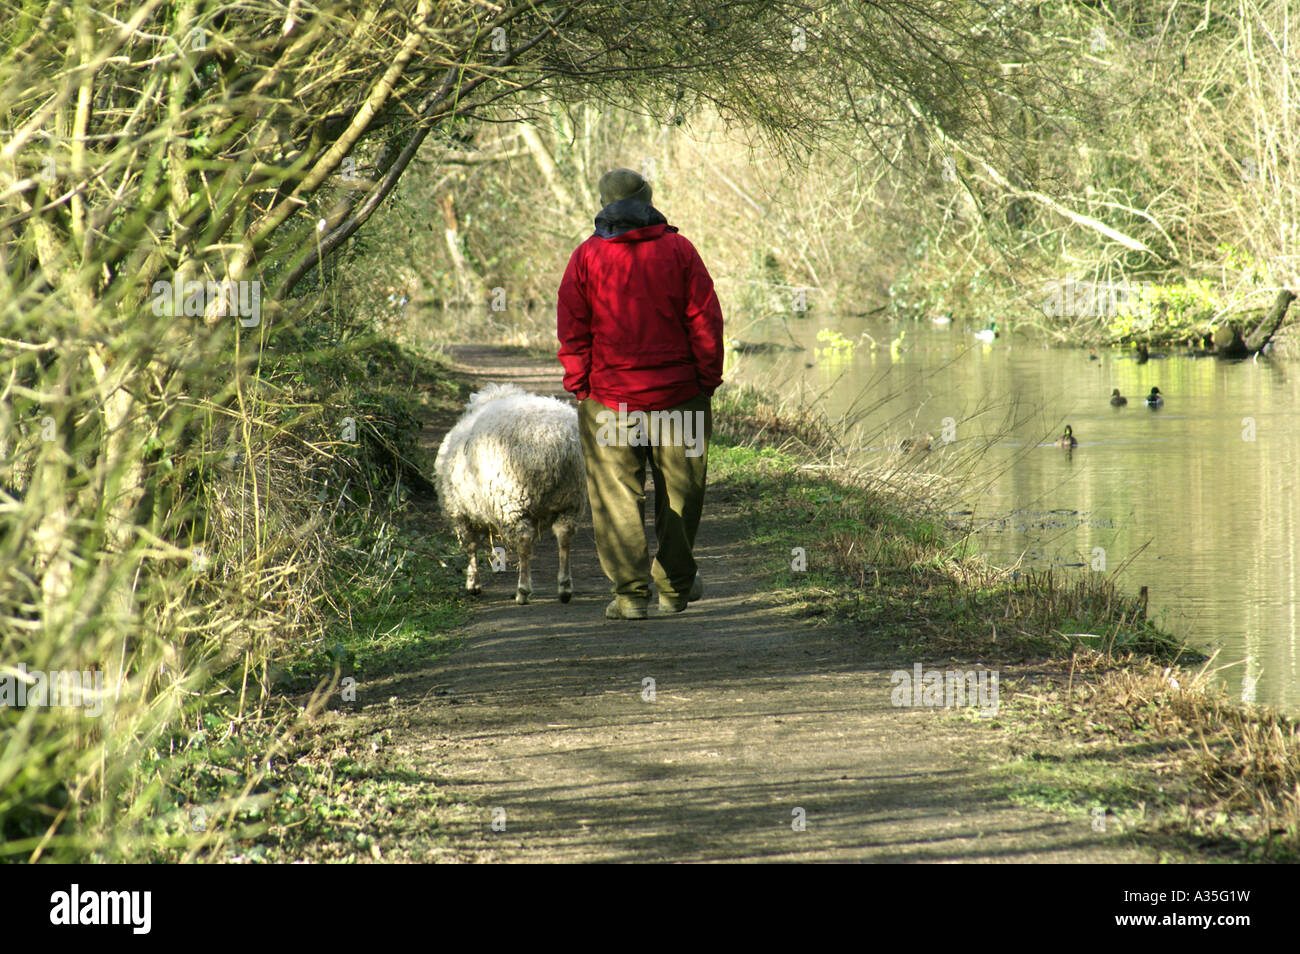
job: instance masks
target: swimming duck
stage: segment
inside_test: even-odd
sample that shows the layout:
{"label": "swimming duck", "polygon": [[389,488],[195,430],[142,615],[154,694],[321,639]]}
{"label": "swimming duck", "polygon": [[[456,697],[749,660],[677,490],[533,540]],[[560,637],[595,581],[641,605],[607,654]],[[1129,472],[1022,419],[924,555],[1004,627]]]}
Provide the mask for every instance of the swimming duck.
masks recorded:
{"label": "swimming duck", "polygon": [[1118,407],[1125,406],[1128,402],[1126,397],[1122,396],[1119,389],[1114,388],[1110,400],[1111,406]]}
{"label": "swimming duck", "polygon": [[1088,355],[1090,361],[1095,361],[1099,360],[1099,356],[1095,348],[1090,348],[1089,351],[1089,357]]}
{"label": "swimming duck", "polygon": [[1073,435],[1071,425],[1066,425],[1063,433],[1061,437],[1057,439],[1056,446],[1065,449],[1072,449],[1078,445],[1077,439]]}
{"label": "swimming duck", "polygon": [[944,314],[939,314],[931,316],[930,320],[934,325],[944,327],[949,326],[952,321],[952,312],[948,312]]}
{"label": "swimming duck", "polygon": [[987,328],[973,332],[976,339],[984,343],[992,343],[999,335],[998,327],[996,321],[992,321]]}
{"label": "swimming duck", "polygon": [[1159,388],[1153,386],[1148,396],[1144,399],[1144,403],[1149,407],[1153,408],[1157,408],[1163,405],[1164,400],[1160,393]]}

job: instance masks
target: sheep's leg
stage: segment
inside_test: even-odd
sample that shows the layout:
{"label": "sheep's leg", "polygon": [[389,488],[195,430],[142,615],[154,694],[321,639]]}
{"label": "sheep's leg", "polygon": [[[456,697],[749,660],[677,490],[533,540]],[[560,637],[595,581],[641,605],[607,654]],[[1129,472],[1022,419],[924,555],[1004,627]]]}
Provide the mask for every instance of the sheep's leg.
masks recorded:
{"label": "sheep's leg", "polygon": [[519,572],[516,595],[516,602],[521,605],[527,604],[533,591],[531,573],[531,559],[535,540],[537,533],[535,525],[531,521],[522,520],[513,529],[509,536],[509,544],[519,555]]}
{"label": "sheep's leg", "polygon": [[466,533],[468,554],[469,554],[466,579],[466,589],[469,594],[476,596],[481,594],[478,569],[478,550],[482,537],[481,532],[470,528]]}
{"label": "sheep's leg", "polygon": [[576,528],[572,521],[560,520],[554,524],[553,529],[557,542],[559,555],[558,586],[559,599],[563,604],[571,601],[573,589],[570,562],[570,552],[571,544]]}

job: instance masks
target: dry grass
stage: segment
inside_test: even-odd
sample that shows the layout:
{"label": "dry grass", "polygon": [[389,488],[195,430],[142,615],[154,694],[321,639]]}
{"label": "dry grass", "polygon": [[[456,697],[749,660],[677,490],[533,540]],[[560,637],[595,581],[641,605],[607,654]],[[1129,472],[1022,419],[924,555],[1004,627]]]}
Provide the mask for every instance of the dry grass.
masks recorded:
{"label": "dry grass", "polygon": [[[1034,689],[1021,692],[1020,701],[1037,716],[1035,731],[1063,743],[1061,757],[1079,757],[1080,739],[1093,751],[1092,758],[1115,761],[1133,777],[1156,777],[1165,788],[1183,793],[1179,802],[1151,815],[1143,829],[1150,833],[1178,834],[1227,851],[1242,851],[1261,860],[1295,860],[1300,857],[1300,729],[1295,720],[1265,706],[1243,704],[1228,697],[1212,680],[1212,660],[1198,667],[1158,664],[1144,658],[1108,656],[1088,650],[1071,656],[1069,672],[1057,672]],[[1127,750],[1147,753],[1142,759],[1126,763],[1121,753]]]}

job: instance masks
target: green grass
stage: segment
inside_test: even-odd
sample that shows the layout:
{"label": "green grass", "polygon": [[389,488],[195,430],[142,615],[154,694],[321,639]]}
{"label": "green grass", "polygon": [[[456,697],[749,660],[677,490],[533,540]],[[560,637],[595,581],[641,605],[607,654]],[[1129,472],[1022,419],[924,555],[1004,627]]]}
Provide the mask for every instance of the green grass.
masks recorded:
{"label": "green grass", "polygon": [[[453,538],[436,530],[398,528],[392,551],[401,553],[399,565],[384,578],[355,580],[339,584],[332,596],[342,615],[329,622],[314,653],[284,662],[276,688],[304,691],[338,667],[343,675],[362,676],[383,675],[426,664],[459,646],[457,631],[469,614],[461,593],[461,574],[451,561],[440,558],[430,547],[435,546],[450,558],[455,550]],[[420,550],[404,549],[406,543]]]}

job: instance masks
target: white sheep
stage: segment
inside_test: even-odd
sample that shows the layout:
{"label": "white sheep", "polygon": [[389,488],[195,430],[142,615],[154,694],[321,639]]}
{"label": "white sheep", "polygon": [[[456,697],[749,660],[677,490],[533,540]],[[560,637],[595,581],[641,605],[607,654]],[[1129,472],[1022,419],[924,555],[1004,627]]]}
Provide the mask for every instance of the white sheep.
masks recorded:
{"label": "white sheep", "polygon": [[470,554],[465,589],[474,596],[480,593],[477,553],[484,536],[493,531],[500,535],[507,549],[518,553],[519,565],[516,603],[527,604],[532,593],[531,559],[534,542],[547,528],[553,529],[559,548],[558,594],[566,604],[571,598],[570,544],[586,506],[585,472],[575,408],[556,399],[532,394],[510,384],[491,384],[471,396],[465,412],[440,445],[436,462],[437,489],[441,507]]}

